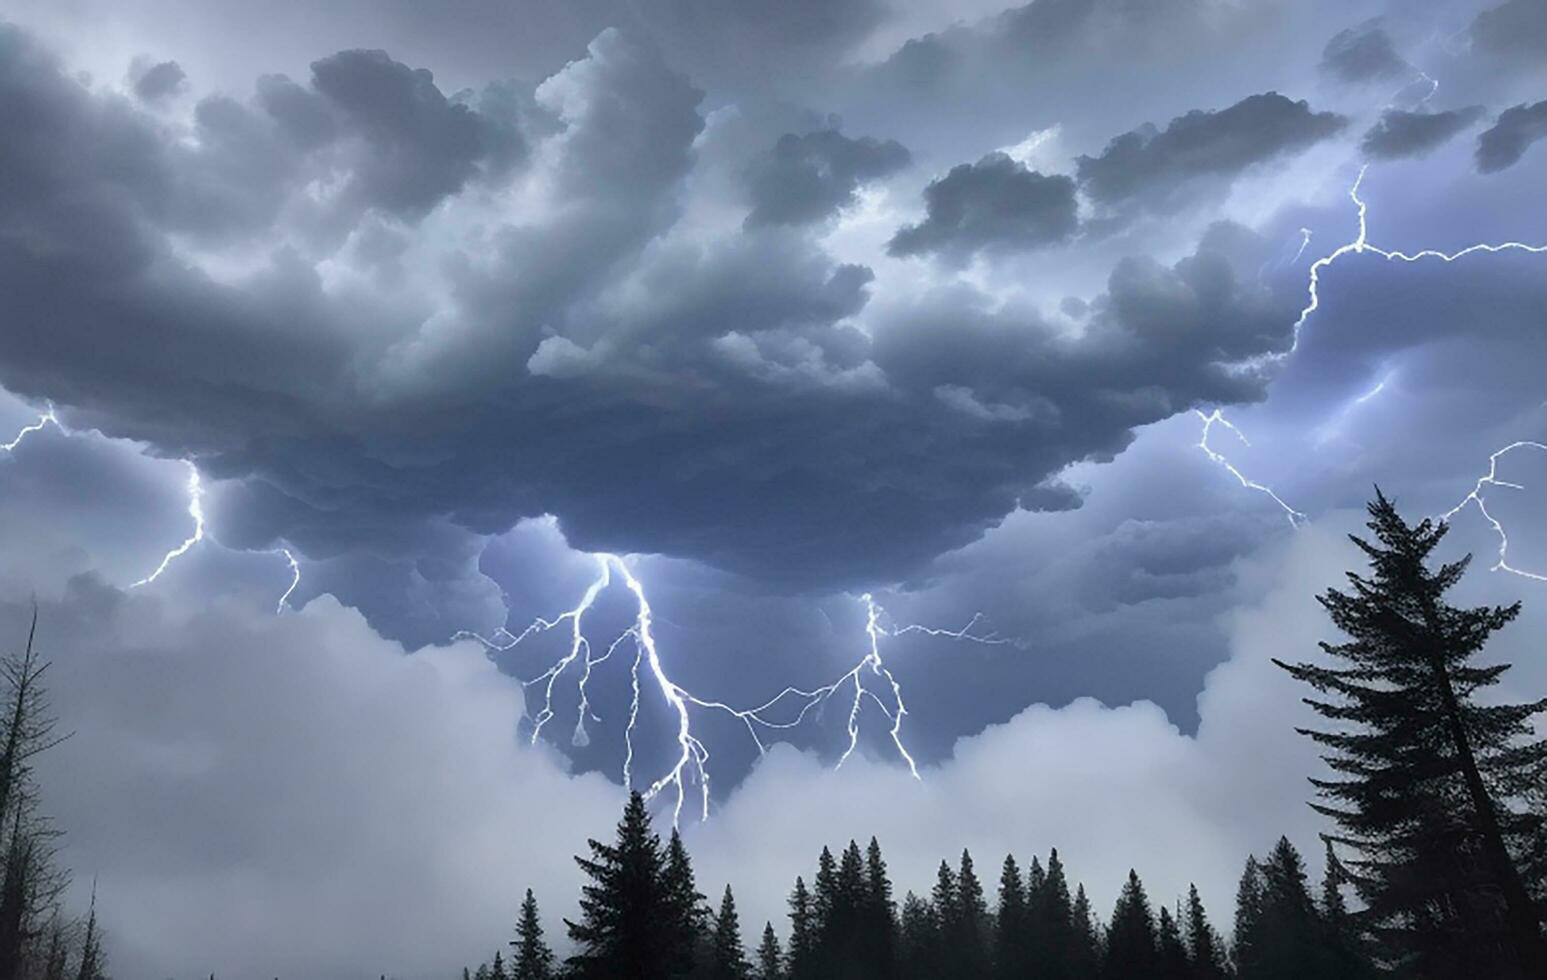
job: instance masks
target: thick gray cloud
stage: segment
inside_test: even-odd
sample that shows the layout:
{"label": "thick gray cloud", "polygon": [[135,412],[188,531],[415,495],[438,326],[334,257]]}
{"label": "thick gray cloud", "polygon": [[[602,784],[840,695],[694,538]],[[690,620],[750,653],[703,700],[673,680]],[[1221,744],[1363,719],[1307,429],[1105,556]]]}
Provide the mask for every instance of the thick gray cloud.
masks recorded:
{"label": "thick gray cloud", "polygon": [[1501,113],[1493,126],[1480,135],[1476,151],[1477,168],[1484,173],[1494,173],[1514,166],[1532,145],[1547,136],[1547,100],[1531,104],[1517,105]]}
{"label": "thick gray cloud", "polygon": [[967,255],[984,248],[1026,249],[1056,243],[1073,235],[1078,223],[1074,180],[1064,175],[1047,175],[1031,170],[1003,153],[991,153],[974,164],[960,164],[924,189],[927,215],[923,222],[900,229],[887,246],[893,256],[937,252]]}
{"label": "thick gray cloud", "polygon": [[1486,110],[1479,105],[1460,109],[1435,112],[1413,112],[1397,109],[1389,109],[1383,112],[1379,121],[1366,132],[1361,142],[1361,148],[1367,156],[1378,159],[1393,159],[1423,155],[1437,148],[1484,117]]}
{"label": "thick gray cloud", "polygon": [[1547,7],[1536,0],[1506,0],[1506,2],[1480,12],[1472,22],[1470,35],[1474,45],[1489,56],[1501,57],[1540,68],[1547,55]]}
{"label": "thick gray cloud", "polygon": [[905,147],[895,141],[864,137],[857,139],[846,137],[833,128],[805,134],[785,134],[752,168],[748,178],[753,208],[746,220],[749,226],[768,224],[797,224],[820,220],[855,202],[860,184],[888,175],[906,166],[911,157]]}
{"label": "thick gray cloud", "polygon": [[1378,21],[1370,21],[1353,28],[1342,30],[1331,38],[1324,49],[1320,66],[1323,71],[1344,82],[1362,82],[1393,78],[1410,73],[1414,70],[1397,52],[1389,35]]}
{"label": "thick gray cloud", "polygon": [[142,100],[148,102],[157,102],[176,92],[182,85],[187,76],[175,61],[164,61],[152,64],[145,63],[134,66],[131,72],[131,80],[135,94]]}
{"label": "thick gray cloud", "polygon": [[1163,131],[1150,124],[1114,138],[1098,156],[1081,156],[1077,162],[1081,188],[1102,205],[1115,206],[1137,203],[1165,213],[1183,207],[1198,179],[1227,177],[1337,134],[1346,124],[1345,118],[1333,112],[1313,112],[1305,100],[1293,101],[1275,91],[1251,96],[1219,111],[1195,110],[1172,120]]}
{"label": "thick gray cloud", "polygon": [[[6,386],[61,403],[75,420],[196,458],[211,479],[245,480],[242,506],[229,507],[230,540],[254,548],[285,539],[318,560],[365,548],[384,559],[407,558],[441,520],[482,535],[550,511],[579,548],[677,553],[795,587],[889,577],[979,535],[1017,506],[1068,506],[1068,497],[1040,489],[1068,462],[1118,452],[1138,427],[1200,402],[1257,398],[1263,380],[1226,366],[1284,344],[1290,310],[1233,269],[1218,242],[1244,257],[1262,246],[1245,232],[1216,233],[1174,268],[1138,258],[1119,264],[1082,340],[1063,340],[1031,310],[994,310],[970,293],[944,292],[867,336],[846,323],[864,307],[870,270],[834,261],[800,237],[756,235],[740,246],[708,245],[676,230],[680,187],[693,166],[701,93],[643,43],[607,31],[582,59],[536,88],[532,110],[549,118],[529,153],[535,170],[504,178],[487,168],[493,120],[440,94],[430,78],[377,53],[349,52],[318,62],[310,89],[268,78],[257,108],[223,97],[205,98],[196,119],[205,136],[190,154],[165,150],[158,125],[122,102],[86,91],[13,30],[5,78],[11,110],[56,120],[8,146],[3,270],[20,325],[4,341]],[[1067,234],[1073,219],[1072,184],[994,156],[935,186],[933,219],[911,237],[973,247],[1021,244]],[[240,228],[272,249],[235,276],[173,260],[169,232],[185,228],[224,242]],[[316,256],[432,274],[441,300],[374,279],[323,282]],[[475,206],[503,180],[529,197],[521,219],[489,221]],[[396,222],[445,222],[412,256],[371,216],[380,211]],[[334,168],[331,199],[306,190],[323,158]],[[1010,204],[982,202],[980,188],[1011,193]]]}

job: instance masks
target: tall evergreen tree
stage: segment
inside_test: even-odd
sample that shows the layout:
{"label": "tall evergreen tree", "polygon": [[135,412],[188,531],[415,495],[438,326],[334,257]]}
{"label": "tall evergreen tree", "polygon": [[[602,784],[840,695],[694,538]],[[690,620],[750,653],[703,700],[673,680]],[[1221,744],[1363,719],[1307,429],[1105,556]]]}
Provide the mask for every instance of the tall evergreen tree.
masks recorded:
{"label": "tall evergreen tree", "polygon": [[1224,980],[1228,975],[1223,943],[1217,931],[1209,922],[1196,885],[1190,885],[1185,912],[1185,933],[1193,980]]}
{"label": "tall evergreen tree", "polygon": [[1045,874],[1034,896],[1029,896],[1035,915],[1032,941],[1039,972],[1039,980],[1064,980],[1077,976],[1071,972],[1071,950],[1076,942],[1074,913],[1067,879],[1057,848],[1050,851]]}
{"label": "tall evergreen tree", "polygon": [[1234,938],[1231,956],[1235,971],[1241,975],[1253,969],[1258,961],[1258,955],[1253,945],[1256,934],[1256,927],[1262,915],[1264,883],[1261,869],[1254,855],[1248,855],[1238,886],[1234,919]]}
{"label": "tall evergreen tree", "polygon": [[946,971],[947,976],[952,969],[959,969],[958,938],[961,934],[963,918],[956,874],[946,861],[942,860],[937,870],[937,875],[930,901],[933,912],[933,935],[934,943],[929,959],[939,969]]}
{"label": "tall evergreen tree", "polygon": [[1071,908],[1070,942],[1067,959],[1067,977],[1083,980],[1097,976],[1103,956],[1100,934],[1091,905],[1082,884],[1076,886],[1075,896]]}
{"label": "tall evergreen tree", "polygon": [[489,980],[509,980],[501,952],[497,950],[493,958],[489,975]]}
{"label": "tall evergreen tree", "polygon": [[905,894],[901,907],[899,931],[899,952],[900,974],[904,980],[933,980],[942,975],[934,961],[938,943],[934,911],[929,904],[910,891]]}
{"label": "tall evergreen tree", "polygon": [[757,980],[785,980],[784,957],[776,934],[771,922],[766,922],[757,954],[757,967],[756,972]]}
{"label": "tall evergreen tree", "polygon": [[711,980],[746,980],[750,975],[750,966],[746,959],[735,902],[731,886],[726,885],[719,911],[715,916],[710,965]]}
{"label": "tall evergreen tree", "polygon": [[788,902],[791,927],[788,956],[788,972],[791,980],[807,980],[815,975],[815,952],[817,923],[813,899],[802,878],[798,876]]}
{"label": "tall evergreen tree", "polygon": [[512,980],[552,980],[554,971],[554,954],[545,941],[537,904],[532,890],[528,888],[522,903],[516,929],[516,938],[509,943],[513,950],[510,974]]}
{"label": "tall evergreen tree", "polygon": [[101,943],[101,937],[98,930],[95,910],[96,890],[94,884],[82,946],[76,980],[106,980],[105,971],[106,965]]}
{"label": "tall evergreen tree", "polygon": [[1158,917],[1157,934],[1157,959],[1155,975],[1159,980],[1192,980],[1192,968],[1180,927],[1166,906],[1161,906]]}
{"label": "tall evergreen tree", "polygon": [[1442,599],[1466,571],[1470,557],[1429,570],[1428,560],[1448,529],[1444,523],[1407,524],[1380,493],[1369,507],[1374,542],[1352,537],[1370,559],[1371,575],[1349,574],[1350,592],[1329,590],[1318,598],[1348,642],[1321,646],[1340,666],[1278,664],[1327,699],[1306,699],[1313,709],[1334,723],[1334,730],[1305,732],[1328,749],[1327,761],[1340,778],[1311,780],[1328,803],[1314,806],[1341,825],[1342,841],[1362,855],[1350,865],[1372,929],[1390,956],[1419,974],[1450,975],[1462,970],[1481,971],[1497,977],[1547,977],[1547,957],[1538,914],[1511,852],[1539,838],[1541,816],[1511,806],[1511,799],[1547,758],[1547,739],[1532,739],[1531,719],[1547,709],[1547,699],[1527,704],[1483,704],[1475,695],[1498,681],[1509,665],[1480,666],[1476,659],[1490,636],[1518,616],[1520,606],[1458,608]]}
{"label": "tall evergreen tree", "polygon": [[1237,936],[1247,953],[1240,966],[1241,980],[1294,980],[1303,976],[1327,976],[1326,935],[1309,893],[1303,860],[1288,839],[1281,837],[1265,861],[1260,863],[1260,890],[1258,904],[1245,933]]}
{"label": "tall evergreen tree", "polygon": [[984,888],[976,873],[970,853],[964,849],[961,856],[957,879],[957,901],[959,912],[955,954],[965,976],[983,977],[987,974],[990,961],[989,946],[992,929]]}
{"label": "tall evergreen tree", "polygon": [[1375,969],[1353,917],[1348,910],[1341,887],[1349,880],[1330,838],[1325,840],[1325,867],[1321,890],[1320,908],[1327,950],[1327,980],[1361,980],[1375,975]]}
{"label": "tall evergreen tree", "polygon": [[1018,980],[1028,974],[1031,966],[1030,950],[1027,943],[1030,924],[1030,913],[1027,905],[1025,884],[1019,868],[1012,855],[1007,855],[1002,867],[995,919],[994,960],[995,976],[1004,980]]}
{"label": "tall evergreen tree", "polygon": [[677,829],[673,828],[666,851],[663,875],[663,886],[667,897],[668,913],[662,924],[676,958],[675,970],[679,973],[691,973],[698,957],[699,949],[708,941],[707,928],[710,915],[706,897],[698,891],[690,858]]}
{"label": "tall evergreen tree", "polygon": [[864,955],[869,967],[868,975],[876,980],[889,980],[896,975],[897,949],[897,912],[887,868],[877,839],[872,836],[866,849],[865,864],[865,898],[862,908],[863,928],[866,938]]}
{"label": "tall evergreen tree", "polygon": [[1109,980],[1149,980],[1156,976],[1156,927],[1149,901],[1137,873],[1132,870],[1117,900],[1107,930],[1102,975]]}
{"label": "tall evergreen tree", "polygon": [[656,980],[681,973],[682,953],[674,924],[679,913],[677,897],[668,892],[664,856],[659,838],[652,832],[642,795],[632,792],[612,845],[589,840],[592,857],[575,859],[590,882],[582,888],[580,923],[565,920],[568,932],[578,951],[568,961],[574,976],[583,980]]}

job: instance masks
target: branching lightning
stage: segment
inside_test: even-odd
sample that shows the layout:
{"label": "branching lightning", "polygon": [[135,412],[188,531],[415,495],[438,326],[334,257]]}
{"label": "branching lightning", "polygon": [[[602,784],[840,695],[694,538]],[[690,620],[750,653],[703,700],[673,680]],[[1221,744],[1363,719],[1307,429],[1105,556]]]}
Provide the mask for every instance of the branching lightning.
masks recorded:
{"label": "branching lightning", "polygon": [[[1547,255],[1547,246],[1513,241],[1474,244],[1453,252],[1430,249],[1409,253],[1370,244],[1368,234],[1368,205],[1359,195],[1368,167],[1363,165],[1347,194],[1357,210],[1358,230],[1355,238],[1314,261],[1308,271],[1307,302],[1293,324],[1290,345],[1286,350],[1262,355],[1245,362],[1244,368],[1255,369],[1281,362],[1297,351],[1304,325],[1321,306],[1319,291],[1322,272],[1347,255],[1371,254],[1389,261],[1414,263],[1431,258],[1448,263],[1479,253],[1492,254],[1513,251]],[[1286,504],[1275,491],[1248,478],[1222,454],[1209,445],[1210,428],[1216,423],[1226,426],[1248,446],[1245,436],[1216,409],[1210,414],[1195,410],[1203,424],[1198,446],[1211,460],[1225,468],[1243,487],[1266,494],[1285,512],[1291,524],[1297,527],[1307,519],[1305,515]],[[1501,538],[1500,563],[1496,568],[1544,580],[1543,576],[1522,572],[1509,566],[1504,556],[1508,543],[1504,530],[1488,513],[1480,491],[1486,486],[1515,486],[1494,479],[1497,460],[1501,455],[1522,447],[1541,447],[1538,443],[1516,442],[1490,457],[1494,465],[1469,496],[1449,513],[1453,514],[1473,501]],[[1359,398],[1355,404],[1366,402],[1384,389],[1387,379],[1383,379],[1369,392]],[[1431,85],[1426,101],[1439,89],[1438,80],[1420,72],[1421,80]],[[1301,228],[1302,242],[1297,260],[1311,241],[1311,231]]]}
{"label": "branching lightning", "polygon": [[1547,574],[1514,567],[1508,562],[1509,537],[1502,523],[1487,509],[1486,496],[1488,488],[1502,488],[1516,490],[1527,489],[1523,484],[1498,479],[1498,466],[1501,458],[1519,450],[1534,450],[1547,453],[1547,444],[1533,441],[1522,440],[1510,444],[1490,455],[1488,472],[1478,479],[1471,491],[1457,504],[1437,518],[1442,521],[1448,521],[1469,505],[1473,505],[1492,528],[1498,540],[1497,561],[1491,568],[1496,571],[1503,571],[1534,581],[1547,582]]}
{"label": "branching lightning", "polygon": [[[871,702],[889,721],[888,735],[913,778],[919,778],[917,763],[901,738],[907,710],[900,685],[881,655],[882,639],[913,633],[987,644],[1008,642],[993,635],[975,632],[982,619],[977,614],[961,629],[945,629],[920,625],[886,626],[885,611],[869,592],[859,597],[866,610],[866,649],[857,663],[829,684],[809,689],[790,686],[753,708],[738,708],[720,701],[698,697],[673,681],[665,669],[652,629],[653,613],[641,581],[618,554],[595,553],[598,571],[575,606],[550,618],[537,618],[518,634],[503,627],[488,637],[462,630],[453,639],[474,638],[492,652],[510,651],[533,636],[563,627],[570,634],[567,650],[543,672],[522,682],[524,687],[542,689],[542,706],[533,717],[530,738],[534,744],[555,714],[552,697],[560,677],[573,667],[579,670],[577,723],[570,741],[579,747],[590,743],[586,722],[601,720],[591,712],[588,689],[594,668],[612,658],[624,643],[633,640],[635,655],[631,668],[631,701],[624,733],[626,752],[622,776],[626,786],[634,785],[634,741],[643,693],[642,673],[671,709],[676,719],[675,757],[664,773],[643,791],[647,801],[669,790],[674,794],[673,820],[679,820],[692,783],[697,789],[702,820],[707,818],[709,806],[709,750],[692,731],[692,708],[726,713],[742,722],[761,755],[767,750],[766,736],[795,728],[834,698],[845,706],[847,743],[837,764],[840,768],[858,748],[863,706]],[[583,622],[601,594],[611,586],[616,575],[635,599],[635,620],[597,657]]]}
{"label": "branching lightning", "polygon": [[1220,408],[1215,408],[1210,414],[1194,409],[1195,413],[1202,421],[1202,429],[1197,446],[1215,463],[1222,467],[1238,480],[1242,487],[1261,493],[1273,500],[1284,513],[1291,526],[1296,528],[1308,520],[1307,516],[1289,505],[1271,488],[1247,477],[1227,457],[1210,446],[1209,440],[1214,424],[1222,425],[1248,447],[1252,445],[1241,430],[1224,417]]}

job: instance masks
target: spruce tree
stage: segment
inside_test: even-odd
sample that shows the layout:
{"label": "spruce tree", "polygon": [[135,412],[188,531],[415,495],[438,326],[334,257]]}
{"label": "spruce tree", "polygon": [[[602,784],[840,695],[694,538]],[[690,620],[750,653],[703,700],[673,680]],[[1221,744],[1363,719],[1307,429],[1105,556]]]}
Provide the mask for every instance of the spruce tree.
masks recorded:
{"label": "spruce tree", "polygon": [[726,885],[719,910],[714,919],[710,966],[711,980],[747,980],[750,974],[750,968],[746,958],[731,885]]}
{"label": "spruce tree", "polygon": [[497,950],[494,955],[489,975],[490,980],[509,980],[503,960],[501,952]]}
{"label": "spruce tree", "polygon": [[1257,961],[1257,954],[1253,948],[1256,926],[1262,915],[1264,883],[1260,867],[1254,855],[1248,855],[1238,884],[1233,932],[1232,961],[1237,974],[1244,974],[1254,967]]}
{"label": "spruce tree", "polygon": [[1071,908],[1070,942],[1067,959],[1067,977],[1083,980],[1097,976],[1103,955],[1099,929],[1095,921],[1092,908],[1082,884],[1076,886],[1076,892]]}
{"label": "spruce tree", "polygon": [[1028,899],[1033,905],[1035,917],[1032,940],[1041,980],[1064,980],[1077,976],[1070,972],[1070,951],[1074,943],[1074,915],[1067,878],[1057,848],[1052,848],[1040,886]]}
{"label": "spruce tree", "polygon": [[756,975],[759,980],[785,980],[783,954],[776,934],[771,922],[766,922],[757,954],[757,968]]}
{"label": "spruce tree", "polygon": [[905,980],[931,980],[942,975],[933,960],[938,946],[934,913],[930,905],[908,890],[901,904],[899,934],[899,952],[900,974]]}
{"label": "spruce tree", "polygon": [[106,980],[105,973],[106,964],[101,945],[101,938],[97,925],[95,910],[96,891],[94,883],[79,963],[75,980]]}
{"label": "spruce tree", "polygon": [[1158,918],[1157,933],[1157,960],[1155,976],[1160,980],[1192,980],[1192,969],[1187,950],[1177,921],[1165,906],[1161,906]]}
{"label": "spruce tree", "polygon": [[976,873],[970,853],[964,849],[961,856],[957,879],[957,901],[959,912],[956,955],[965,976],[982,977],[988,974],[991,925],[984,889]]}
{"label": "spruce tree", "polygon": [[876,980],[889,980],[896,974],[897,950],[897,915],[892,886],[878,840],[872,836],[867,847],[865,859],[865,896],[862,908],[863,927],[866,938],[864,955],[869,966],[868,975]]}
{"label": "spruce tree", "polygon": [[1116,902],[1106,935],[1103,975],[1108,980],[1148,980],[1156,976],[1156,926],[1149,902],[1137,873],[1130,869],[1129,876]]}
{"label": "spruce tree", "polygon": [[937,878],[933,888],[930,903],[933,910],[934,927],[933,932],[934,945],[929,958],[934,965],[948,976],[953,971],[960,972],[959,945],[963,918],[956,874],[943,859],[937,870]]}
{"label": "spruce tree", "polygon": [[1330,589],[1318,598],[1347,642],[1320,644],[1338,666],[1277,663],[1322,696],[1306,702],[1334,725],[1331,731],[1304,731],[1329,751],[1325,758],[1339,778],[1311,780],[1327,803],[1313,805],[1342,828],[1341,841],[1361,855],[1349,864],[1370,925],[1390,958],[1421,974],[1476,970],[1499,977],[1547,977],[1547,950],[1535,908],[1511,849],[1527,847],[1540,833],[1541,817],[1510,804],[1547,758],[1547,739],[1534,738],[1530,720],[1547,709],[1547,699],[1525,704],[1480,704],[1477,692],[1498,683],[1508,664],[1484,666],[1476,662],[1489,637],[1517,617],[1521,606],[1459,608],[1442,599],[1465,573],[1471,556],[1430,569],[1428,561],[1449,528],[1426,520],[1410,527],[1379,491],[1369,510],[1374,542],[1351,536],[1370,561],[1371,574],[1349,573],[1350,591]]}
{"label": "spruce tree", "polygon": [[617,830],[615,844],[588,841],[592,857],[575,859],[589,881],[583,888],[580,902],[582,918],[579,923],[566,920],[567,930],[578,951],[568,961],[574,975],[582,980],[657,980],[680,973],[681,953],[672,925],[678,912],[675,897],[667,892],[664,858],[659,838],[652,832],[642,795],[632,792]]}
{"label": "spruce tree", "polygon": [[516,928],[516,938],[509,943],[513,950],[510,974],[512,980],[552,980],[554,971],[554,954],[545,942],[537,904],[532,890],[528,888],[520,908],[520,914]]}
{"label": "spruce tree", "polygon": [[1320,910],[1326,938],[1328,980],[1361,980],[1375,975],[1375,969],[1353,917],[1348,910],[1341,888],[1347,881],[1347,874],[1335,852],[1332,839],[1325,839],[1325,867],[1321,890]]}
{"label": "spruce tree", "polygon": [[1030,919],[1025,886],[1020,869],[1012,855],[1006,855],[1002,868],[995,919],[994,962],[994,975],[1002,980],[1018,980],[1028,974],[1031,965],[1030,952],[1027,945]]}
{"label": "spruce tree", "polygon": [[1192,977],[1196,980],[1225,980],[1228,972],[1223,943],[1217,931],[1209,922],[1196,885],[1190,885],[1185,913],[1185,930]]}
{"label": "spruce tree", "polygon": [[807,980],[815,975],[815,953],[817,924],[812,897],[802,878],[798,876],[788,902],[791,926],[788,961],[788,972],[791,980]]}
{"label": "spruce tree", "polygon": [[690,858],[678,831],[674,827],[667,846],[663,874],[663,886],[667,896],[668,913],[662,924],[675,955],[675,969],[679,974],[692,972],[700,948],[707,940],[707,927],[710,914],[706,897],[698,891]]}

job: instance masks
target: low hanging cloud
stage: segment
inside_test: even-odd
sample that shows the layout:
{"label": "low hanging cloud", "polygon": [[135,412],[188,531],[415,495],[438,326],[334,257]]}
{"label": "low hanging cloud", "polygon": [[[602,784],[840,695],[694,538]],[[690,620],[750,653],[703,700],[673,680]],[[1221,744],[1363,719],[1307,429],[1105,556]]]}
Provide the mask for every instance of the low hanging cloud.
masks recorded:
{"label": "low hanging cloud", "polygon": [[186,80],[186,75],[176,61],[165,61],[153,64],[143,61],[132,66],[130,79],[134,93],[141,100],[150,103],[158,102],[178,91]]}
{"label": "low hanging cloud", "polygon": [[1435,112],[1413,112],[1397,109],[1389,109],[1383,112],[1379,121],[1366,132],[1361,142],[1361,148],[1367,156],[1377,159],[1396,159],[1421,156],[1439,147],[1483,118],[1486,110],[1479,105],[1465,108]]}
{"label": "low hanging cloud", "polygon": [[1028,168],[1003,152],[988,154],[974,164],[960,164],[924,189],[927,216],[923,222],[900,229],[887,245],[889,253],[898,256],[935,252],[964,257],[985,249],[1030,249],[1067,240],[1079,226],[1074,180],[1064,175],[1046,175]]}
{"label": "low hanging cloud", "polygon": [[[166,456],[195,458],[211,484],[234,487],[218,521],[223,539],[240,548],[288,544],[318,561],[365,551],[390,580],[447,526],[484,536],[551,512],[578,549],[673,553],[797,589],[892,579],[978,536],[1018,506],[1070,505],[1046,486],[1070,462],[1116,454],[1140,427],[1201,403],[1260,398],[1265,379],[1228,366],[1286,344],[1294,306],[1254,280],[1261,240],[1241,230],[1225,255],[1216,234],[1174,267],[1137,259],[1116,265],[1105,293],[1090,298],[1100,328],[1066,339],[1033,309],[1001,308],[964,285],[929,292],[860,331],[874,273],[862,264],[837,261],[798,229],[708,232],[682,218],[697,159],[703,93],[642,40],[605,31],[582,58],[526,93],[497,85],[472,96],[445,97],[431,76],[375,51],[348,51],[316,61],[309,85],[268,76],[249,100],[209,95],[197,105],[195,147],[165,141],[165,124],[116,97],[87,89],[24,33],[6,28],[0,83],[19,138],[0,147],[0,270],[16,326],[0,339],[0,384],[35,399],[52,399],[72,423],[149,443]],[[994,155],[950,173],[926,193],[931,217],[896,240],[899,250],[1017,248],[1064,238],[1075,228],[1073,183]],[[820,144],[896,161],[901,150],[819,138]],[[450,544],[440,568],[466,562],[461,544]],[[57,121],[46,130],[19,124],[39,112]]]}
{"label": "low hanging cloud", "polygon": [[1345,29],[1333,36],[1324,48],[1320,65],[1321,70],[1343,82],[1356,83],[1396,78],[1413,72],[1412,67],[1397,52],[1390,36],[1376,19],[1352,28]]}
{"label": "low hanging cloud", "polygon": [[772,224],[802,224],[826,219],[856,201],[856,192],[863,183],[892,174],[907,165],[911,158],[905,147],[893,140],[879,140],[871,137],[849,138],[832,128],[807,134],[784,134],[765,156],[754,163],[747,178],[753,207],[746,220],[748,227]]}
{"label": "low hanging cloud", "polygon": [[1547,100],[1531,104],[1520,104],[1502,112],[1493,126],[1480,135],[1476,151],[1476,160],[1479,171],[1486,174],[1508,169],[1520,161],[1533,144],[1547,137]]}
{"label": "low hanging cloud", "polygon": [[1219,111],[1195,110],[1172,120],[1163,131],[1150,124],[1117,137],[1097,156],[1080,156],[1077,163],[1080,187],[1098,203],[1110,207],[1136,205],[1165,214],[1183,207],[1198,180],[1232,177],[1252,167],[1333,136],[1344,128],[1348,120],[1334,112],[1314,112],[1304,100],[1293,101],[1275,91],[1251,96]]}

